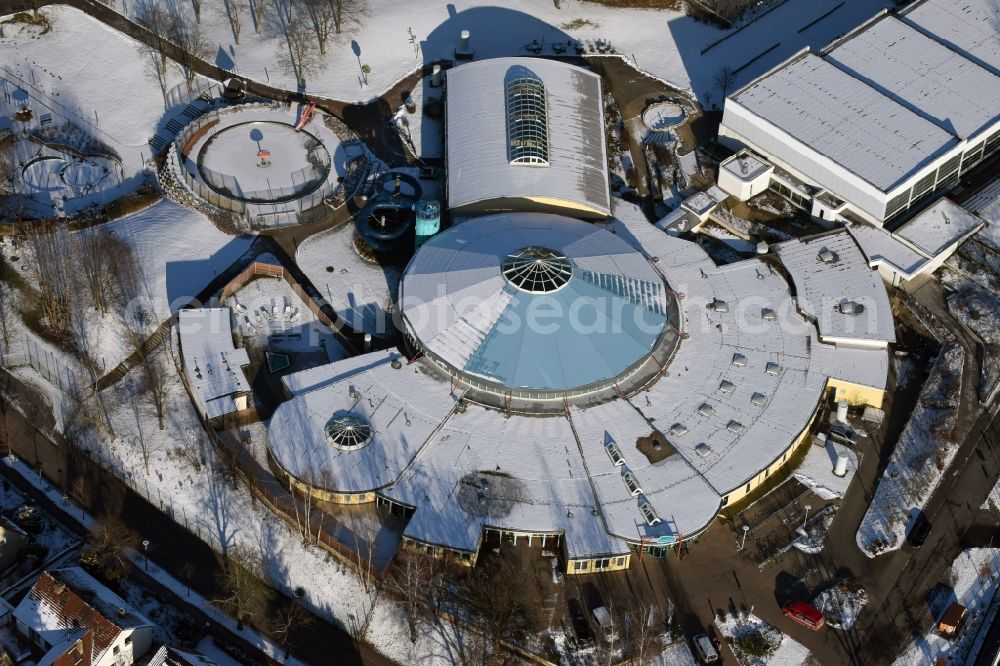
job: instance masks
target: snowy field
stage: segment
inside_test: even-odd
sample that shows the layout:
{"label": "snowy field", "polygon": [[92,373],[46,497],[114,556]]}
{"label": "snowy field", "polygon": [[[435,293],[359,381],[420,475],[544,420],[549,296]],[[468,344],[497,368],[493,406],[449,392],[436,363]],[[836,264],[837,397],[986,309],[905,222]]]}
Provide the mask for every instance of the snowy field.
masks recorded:
{"label": "snowy field", "polygon": [[895,666],[933,666],[937,664],[963,664],[974,646],[978,647],[977,635],[981,628],[986,631],[997,610],[996,592],[1000,581],[1000,548],[980,548],[963,550],[953,563],[948,574],[947,587],[936,610],[935,621],[953,601],[964,605],[968,611],[968,619],[955,641],[938,636],[931,626],[925,635],[915,639],[896,659]]}
{"label": "snowy field", "polygon": [[856,536],[858,546],[870,557],[902,547],[909,523],[924,506],[942,480],[958,448],[953,436],[963,375],[964,353],[959,345],[952,345],[942,350],[904,430],[901,434],[879,483],[870,506],[863,519]]}
{"label": "snowy field", "polygon": [[353,242],[354,225],[347,225],[337,229],[328,231],[310,237],[299,246],[295,261],[322,296],[348,325],[356,330],[384,337],[393,333],[392,310],[398,288],[400,273],[398,269],[371,264],[362,260],[355,250]]}
{"label": "snowy field", "polygon": [[[647,72],[682,89],[694,89],[702,103],[720,102],[721,96],[713,79],[724,64],[735,70],[766,51],[767,53],[738,73],[733,88],[768,70],[806,45],[819,48],[891,4],[888,0],[790,0],[702,55],[702,51],[727,33],[676,12],[619,8],[567,0],[557,10],[555,3],[532,0],[502,0],[490,3],[468,0],[432,5],[404,0],[377,0],[357,24],[345,25],[343,34],[332,36],[326,55],[312,54],[323,66],[306,77],[305,93],[344,100],[367,100],[385,90],[425,62],[453,58],[461,29],[471,30],[471,46],[477,58],[533,54],[527,47],[537,40],[542,46],[542,54],[552,54],[551,44],[575,39],[587,46],[603,40]],[[201,31],[213,48],[212,62],[244,76],[294,91],[298,87],[293,74],[275,63],[288,49],[283,23],[277,12],[266,13],[257,33],[249,13],[243,13],[239,44],[228,19],[221,11],[222,0],[204,0],[201,15]],[[112,6],[134,17],[140,3],[111,0]],[[360,69],[366,64],[371,69],[365,76]],[[182,9],[190,16],[192,11],[186,3]],[[830,11],[829,16],[805,27]]]}
{"label": "snowy field", "polygon": [[[5,90],[16,105],[26,104],[34,113],[33,121],[17,124],[19,129],[39,129],[41,115],[53,114],[51,129],[70,121],[94,140],[112,148],[121,159],[124,179],[120,186],[107,188],[77,202],[75,209],[94,201],[105,203],[137,187],[146,162],[152,155],[147,141],[166,120],[164,116],[167,105],[159,84],[148,74],[146,62],[136,42],[76,9],[64,6],[53,6],[43,9],[52,24],[52,30],[42,36],[39,29],[6,25],[0,44],[0,76]],[[171,67],[167,80],[168,89],[184,86],[182,76]],[[176,112],[183,104],[170,103],[170,108]],[[10,121],[5,113],[0,128]],[[52,193],[45,193],[43,198],[48,202]]]}
{"label": "snowy field", "polygon": [[[748,612],[734,616],[727,615],[724,620],[715,620],[720,632],[727,640],[743,666],[802,666],[810,657],[810,653],[806,648],[760,618]],[[765,656],[752,656],[743,652],[739,647],[740,641],[758,633],[771,648]]]}

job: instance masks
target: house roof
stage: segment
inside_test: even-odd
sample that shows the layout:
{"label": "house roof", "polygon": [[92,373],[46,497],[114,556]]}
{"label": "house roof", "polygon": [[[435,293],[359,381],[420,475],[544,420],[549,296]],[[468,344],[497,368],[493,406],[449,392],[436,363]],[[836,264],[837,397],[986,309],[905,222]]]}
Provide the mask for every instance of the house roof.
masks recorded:
{"label": "house roof", "polygon": [[44,572],[14,610],[14,615],[19,622],[36,632],[53,652],[61,654],[80,640],[90,645],[92,661],[97,662],[122,631],[143,626],[152,626],[151,622],[120,598],[78,567],[64,569]]}
{"label": "house roof", "polygon": [[[600,77],[584,69],[565,63],[538,58],[515,57],[490,59],[462,64],[447,72],[447,149],[449,206],[453,208],[488,200],[512,197],[543,198],[583,207],[605,216],[611,214]],[[508,100],[504,89],[508,81],[536,78],[544,88],[545,112],[547,119],[547,166],[511,164]]]}
{"label": "house roof", "polygon": [[904,224],[892,233],[905,240],[927,255],[935,257],[952,245],[977,230],[984,224],[983,220],[946,198],[942,198],[934,204]]}
{"label": "house roof", "polygon": [[229,308],[182,309],[179,313],[178,328],[185,375],[198,397],[208,419],[237,410],[232,396],[251,392],[251,387],[242,369],[250,363],[246,349],[234,347],[231,326],[231,313]]}

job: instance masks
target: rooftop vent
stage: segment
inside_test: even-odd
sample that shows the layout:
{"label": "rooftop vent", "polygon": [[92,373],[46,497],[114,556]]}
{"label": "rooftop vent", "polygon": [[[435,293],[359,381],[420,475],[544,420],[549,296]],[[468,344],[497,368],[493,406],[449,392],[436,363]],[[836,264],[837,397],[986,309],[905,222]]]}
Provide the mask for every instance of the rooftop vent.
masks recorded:
{"label": "rooftop vent", "polygon": [[614,441],[610,441],[605,444],[605,449],[611,460],[615,466],[620,466],[624,464],[624,460],[615,442]]}
{"label": "rooftop vent", "polygon": [[714,413],[714,409],[712,405],[706,402],[700,405],[697,411],[700,415],[705,416],[710,416]]}
{"label": "rooftop vent", "polygon": [[737,353],[733,355],[732,364],[736,367],[745,367],[747,364],[747,358],[744,354]]}
{"label": "rooftop vent", "polygon": [[731,419],[727,425],[727,429],[732,432],[737,433],[741,433],[745,431],[745,426],[739,422]]}
{"label": "rooftop vent", "polygon": [[719,387],[720,392],[726,395],[732,394],[735,389],[735,385],[731,382],[727,380],[721,380]]}
{"label": "rooftop vent", "polygon": [[622,478],[627,488],[632,496],[638,496],[643,492],[635,477],[631,471],[624,471]]}
{"label": "rooftop vent", "polygon": [[712,450],[710,446],[703,442],[696,445],[695,450],[696,454],[700,457],[704,458],[708,457]]}
{"label": "rooftop vent", "polygon": [[825,247],[818,253],[818,259],[822,262],[828,264],[835,263],[838,259],[837,253]]}
{"label": "rooftop vent", "polygon": [[762,407],[766,404],[767,400],[766,396],[763,393],[755,392],[751,398],[751,403],[756,406]]}
{"label": "rooftop vent", "polygon": [[651,505],[647,502],[643,501],[640,504],[639,508],[649,526],[654,526],[661,522],[661,520]]}
{"label": "rooftop vent", "polygon": [[716,312],[723,313],[729,313],[729,307],[727,302],[716,298],[712,302],[711,306]]}
{"label": "rooftop vent", "polygon": [[766,365],[765,372],[770,375],[774,376],[779,374],[781,367],[778,363],[774,362],[768,362]]}
{"label": "rooftop vent", "polygon": [[773,321],[777,319],[777,314],[773,309],[769,308],[763,308],[761,314],[763,320],[768,321]]}
{"label": "rooftop vent", "polygon": [[862,313],[865,309],[863,305],[852,300],[844,300],[837,307],[841,314],[854,316]]}
{"label": "rooftop vent", "polygon": [[669,430],[672,435],[678,436],[686,434],[689,430],[683,424],[679,423],[674,423]]}

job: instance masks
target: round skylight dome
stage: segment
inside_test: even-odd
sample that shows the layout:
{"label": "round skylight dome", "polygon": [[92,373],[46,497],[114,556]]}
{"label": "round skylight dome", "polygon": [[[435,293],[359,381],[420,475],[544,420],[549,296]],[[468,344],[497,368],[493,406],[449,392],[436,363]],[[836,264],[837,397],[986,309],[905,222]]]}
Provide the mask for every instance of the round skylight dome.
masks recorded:
{"label": "round skylight dome", "polygon": [[502,272],[508,283],[523,291],[536,294],[553,292],[563,287],[572,276],[572,262],[559,253],[547,248],[533,246],[520,249],[507,255],[502,265]]}
{"label": "round skylight dome", "polygon": [[359,449],[367,445],[373,438],[374,430],[370,423],[361,416],[353,414],[332,417],[325,427],[325,434],[328,443],[337,448],[350,451]]}

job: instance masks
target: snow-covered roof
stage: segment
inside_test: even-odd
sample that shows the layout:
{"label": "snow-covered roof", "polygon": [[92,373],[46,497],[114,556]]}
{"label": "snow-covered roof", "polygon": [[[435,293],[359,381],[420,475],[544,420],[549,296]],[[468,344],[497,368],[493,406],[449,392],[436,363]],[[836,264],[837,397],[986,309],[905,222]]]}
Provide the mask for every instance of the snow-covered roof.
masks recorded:
{"label": "snow-covered roof", "polygon": [[1000,41],[997,37],[997,27],[1000,23],[1000,5],[994,0],[919,0],[905,9],[899,18],[959,52],[966,57],[1000,74]]}
{"label": "snow-covered roof", "polygon": [[410,262],[401,285],[400,309],[410,332],[425,352],[443,361],[460,374],[479,377],[507,389],[568,391],[612,381],[649,356],[665,335],[677,336],[666,329],[672,307],[669,289],[657,271],[632,246],[599,226],[560,216],[538,213],[488,215],[460,224],[428,241]]}
{"label": "snow-covered roof", "polygon": [[720,163],[719,168],[728,172],[741,181],[749,181],[759,176],[772,167],[767,161],[745,150],[739,152],[724,160]]}
{"label": "snow-covered roof", "polygon": [[926,264],[928,257],[897,238],[886,229],[863,222],[854,222],[847,225],[848,230],[867,257],[871,266],[876,267],[880,264],[888,264],[898,273],[908,276],[916,275],[920,268]]}
{"label": "snow-covered roof", "polygon": [[733,94],[726,104],[735,103],[819,154],[830,159],[885,193],[958,142],[953,135],[825,59],[812,53],[804,53],[797,56]]}
{"label": "snow-covered roof", "polygon": [[[878,274],[872,271],[864,254],[846,229],[805,239],[797,239],[775,245],[774,250],[796,286],[796,301],[799,309],[815,320],[822,340],[841,342],[895,342],[893,317],[885,286]],[[855,308],[852,312],[851,307],[860,305],[863,309]]]}
{"label": "snow-covered roof", "polygon": [[242,368],[250,364],[246,349],[234,347],[231,326],[231,312],[229,308],[202,308],[179,311],[178,330],[185,374],[198,399],[199,405],[207,418],[212,418],[237,411],[234,396],[250,393],[251,388]]}
{"label": "snow-covered roof", "polygon": [[727,198],[727,194],[717,186],[713,186],[707,190],[699,192],[689,197],[682,202],[682,206],[685,207],[697,215],[702,216],[706,214]]}
{"label": "snow-covered roof", "polygon": [[[631,398],[569,408],[568,417],[513,414],[456,401],[461,392],[425,358],[393,368],[390,353],[378,352],[333,364],[317,386],[280,405],[271,421],[269,439],[273,457],[287,472],[311,484],[344,493],[372,491],[416,508],[404,534],[418,541],[472,551],[478,547],[483,528],[492,527],[531,533],[561,533],[571,558],[626,552],[624,542],[638,542],[642,537],[696,534],[713,520],[723,496],[747,482],[780,457],[811,421],[830,378],[883,389],[889,373],[886,349],[839,347],[819,342],[815,325],[798,313],[784,274],[757,258],[717,267],[696,244],[671,236],[649,224],[636,206],[616,201],[612,232],[655,263],[672,284],[682,285],[681,318],[688,337],[679,343],[666,374]],[[376,431],[367,445],[348,452],[329,443],[323,429],[334,415],[363,417]],[[827,268],[834,273],[854,273],[853,280],[866,281],[872,274],[864,260]],[[729,308],[705,307],[725,300]]]}
{"label": "snow-covered roof", "polygon": [[[588,210],[597,215],[610,215],[610,198],[600,77],[579,67],[551,60],[528,58],[496,58],[462,64],[447,72],[447,150],[449,207],[455,208],[496,199],[517,198],[543,199]],[[512,164],[509,114],[515,111],[507,105],[506,84],[511,80],[537,79],[543,87],[547,164]]]}
{"label": "snow-covered roof", "polygon": [[401,354],[393,349],[389,349],[381,352],[346,358],[335,364],[322,365],[289,374],[282,377],[282,383],[288,393],[293,396],[311,391],[333,383],[350,375],[378,364],[399,360],[405,362]]}
{"label": "snow-covered roof", "polygon": [[17,621],[37,633],[49,648],[49,658],[57,657],[87,633],[91,633],[92,659],[96,663],[123,630],[154,626],[151,622],[117,595],[78,567],[44,572],[14,610],[13,614]]}
{"label": "snow-covered roof", "polygon": [[946,131],[962,139],[974,136],[981,130],[996,123],[1000,115],[1000,77],[893,16],[884,16],[860,29],[825,52],[825,59]]}
{"label": "snow-covered roof", "polygon": [[942,198],[934,204],[894,231],[895,235],[906,240],[918,249],[931,257],[935,257],[952,245],[981,228],[985,222],[947,198]]}

